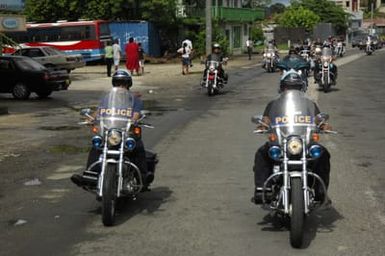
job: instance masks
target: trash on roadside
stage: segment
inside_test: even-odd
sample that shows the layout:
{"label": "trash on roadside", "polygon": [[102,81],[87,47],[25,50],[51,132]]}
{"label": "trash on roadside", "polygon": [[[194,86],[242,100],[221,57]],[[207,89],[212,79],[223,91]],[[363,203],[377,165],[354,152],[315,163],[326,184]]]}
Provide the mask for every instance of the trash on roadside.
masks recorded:
{"label": "trash on roadside", "polygon": [[148,93],[151,94],[154,92],[151,88],[149,91],[148,89]]}
{"label": "trash on roadside", "polygon": [[60,215],[55,215],[54,217],[55,219],[59,219],[60,217]]}
{"label": "trash on roadside", "polygon": [[17,220],[14,224],[14,226],[19,226],[23,225],[27,223],[27,221],[22,219]]}
{"label": "trash on roadside", "polygon": [[38,178],[34,178],[34,179],[28,181],[23,184],[26,186],[37,186],[42,184],[42,183]]}

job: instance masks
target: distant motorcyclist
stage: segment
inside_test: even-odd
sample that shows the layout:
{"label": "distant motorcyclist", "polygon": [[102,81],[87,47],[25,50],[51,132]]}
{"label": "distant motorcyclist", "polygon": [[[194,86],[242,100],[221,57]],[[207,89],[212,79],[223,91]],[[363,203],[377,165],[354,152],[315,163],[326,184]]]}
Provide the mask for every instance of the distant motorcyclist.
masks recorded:
{"label": "distant motorcyclist", "polygon": [[299,70],[309,70],[310,68],[310,64],[303,58],[299,55],[297,50],[293,47],[290,47],[289,51],[287,56],[286,56],[278,62],[278,67],[282,70],[288,70],[293,69],[298,71]]}
{"label": "distant motorcyclist", "polygon": [[[144,182],[144,188],[146,189],[153,180],[155,174],[148,170],[147,165],[146,158],[146,154],[142,140],[138,137],[136,140],[136,146],[133,152],[134,156],[134,162],[138,167],[142,173],[142,177]],[[132,77],[127,71],[123,70],[117,70],[112,77],[112,86],[121,89],[129,90],[132,85]],[[133,98],[132,121],[138,121],[141,117],[141,112],[143,109],[143,101],[135,94]],[[89,153],[87,163],[87,170],[92,164],[98,160],[102,151],[94,147],[92,147]],[[82,175],[75,174],[70,178],[76,185],[80,186],[84,186],[86,181],[84,180]],[[103,108],[103,105],[111,99],[103,98],[99,108]],[[98,115],[99,111],[95,111],[92,115],[94,118],[98,119]],[[94,171],[99,172],[100,166],[96,166]],[[97,184],[95,181],[95,186]]]}
{"label": "distant motorcyclist", "polygon": [[275,42],[275,40],[271,40],[270,42],[269,40],[264,50],[264,55],[263,53],[264,60],[262,64],[262,68],[265,68],[266,63],[266,59],[267,53],[271,52],[274,53],[274,61],[277,62],[279,61],[279,51]]}
{"label": "distant motorcyclist", "polygon": [[[273,101],[269,102],[263,113],[263,122],[269,126],[274,116],[279,116],[281,112],[286,114],[288,110],[285,103],[292,102],[292,104],[296,104],[296,100],[301,101],[308,109],[302,109],[302,114],[306,113],[311,115],[313,119],[316,115],[320,113],[318,106],[314,102],[307,98],[303,92],[298,94],[300,97],[295,100],[291,97],[290,91],[303,91],[305,86],[301,77],[294,72],[290,72],[281,80],[280,87],[281,94]],[[254,203],[258,204],[262,203],[263,186],[267,178],[272,174],[275,161],[270,158],[268,152],[274,141],[266,143],[258,149],[255,155],[253,171],[254,173],[255,191],[252,200]],[[326,148],[322,147],[321,157],[310,161],[310,168],[323,179],[327,189],[329,184],[330,164],[330,155]],[[315,199],[319,201],[323,200],[323,192],[321,188],[317,188],[319,193],[315,193],[320,197]],[[332,128],[327,124],[323,124],[320,129],[329,130]],[[267,128],[262,125],[258,125],[256,130],[266,130]],[[314,111],[311,113],[307,113],[307,111]]]}
{"label": "distant motorcyclist", "polygon": [[[326,53],[324,52],[329,52],[330,56],[331,56],[330,67],[330,72],[333,73],[334,84],[336,82],[338,74],[338,70],[336,65],[333,62],[333,61],[335,57],[333,55],[333,50],[331,46],[327,44],[324,44],[323,46],[321,55],[323,55]],[[314,77],[315,83],[318,83],[319,79],[320,81],[320,77],[319,73],[321,69],[320,65],[322,65],[322,61],[321,59],[317,59],[315,64],[314,71]],[[322,56],[321,57],[322,59]]]}
{"label": "distant motorcyclist", "polygon": [[288,55],[286,56],[278,62],[277,67],[283,71],[287,71],[291,69],[293,69],[297,71],[301,71],[301,76],[305,83],[307,88],[307,76],[310,69],[310,63],[300,56],[295,48],[292,45],[289,50]]}
{"label": "distant motorcyclist", "polygon": [[205,63],[205,68],[203,76],[202,84],[203,86],[203,82],[206,81],[206,78],[208,66],[208,62],[211,61],[215,61],[219,62],[218,71],[219,77],[224,80],[222,81],[226,84],[228,80],[228,74],[224,71],[223,67],[223,63],[226,63],[228,58],[223,55],[220,44],[216,43],[214,43],[212,47],[212,53],[207,56]]}

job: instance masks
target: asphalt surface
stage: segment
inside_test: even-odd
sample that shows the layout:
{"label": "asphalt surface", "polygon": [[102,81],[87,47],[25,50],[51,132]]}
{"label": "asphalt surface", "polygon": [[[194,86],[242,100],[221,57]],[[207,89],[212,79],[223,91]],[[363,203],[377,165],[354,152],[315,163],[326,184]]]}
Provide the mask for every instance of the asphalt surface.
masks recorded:
{"label": "asphalt surface", "polygon": [[[133,79],[152,115],[147,118],[156,128],[145,132],[145,144],[158,152],[160,161],[157,167],[156,179],[151,192],[141,194],[138,199],[121,205],[116,226],[107,229],[101,224],[100,207],[94,196],[74,186],[67,177],[83,168],[89,145],[90,134],[86,128],[79,128],[76,124],[79,119],[78,110],[83,107],[96,104],[103,90],[108,90],[107,78],[102,78],[99,71],[94,75],[77,73],[70,91],[56,93],[48,100],[33,99],[26,102],[15,101],[2,95],[0,101],[9,107],[11,115],[0,117],[0,137],[2,144],[0,155],[0,226],[3,231],[0,235],[0,255],[249,255],[253,254],[288,255],[384,255],[385,223],[383,157],[384,143],[383,126],[385,122],[383,113],[385,92],[383,78],[385,51],[378,51],[372,57],[355,52],[351,56],[338,60],[339,68],[338,84],[330,93],[324,94],[311,83],[308,93],[319,105],[321,110],[330,114],[330,122],[339,135],[325,135],[320,140],[331,152],[332,177],[329,191],[333,202],[332,209],[316,212],[307,219],[305,244],[303,249],[292,249],[289,244],[287,230],[276,223],[267,212],[250,203],[253,187],[252,167],[254,152],[267,138],[252,134],[254,126],[250,121],[251,116],[262,113],[266,104],[277,95],[279,74],[265,74],[256,61],[244,61],[228,68],[230,76],[229,84],[221,95],[209,98],[198,86],[200,71],[184,77],[163,65],[160,70],[148,68],[150,73]],[[26,186],[25,182],[35,182],[42,184]]]}

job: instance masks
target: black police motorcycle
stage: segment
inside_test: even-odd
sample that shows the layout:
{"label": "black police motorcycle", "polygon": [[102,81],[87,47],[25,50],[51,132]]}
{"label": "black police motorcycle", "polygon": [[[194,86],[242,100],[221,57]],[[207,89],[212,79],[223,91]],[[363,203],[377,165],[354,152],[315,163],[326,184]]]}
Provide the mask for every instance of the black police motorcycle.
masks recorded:
{"label": "black police motorcycle", "polygon": [[[105,226],[110,226],[114,224],[117,202],[121,197],[128,197],[135,200],[137,195],[145,189],[145,183],[138,165],[134,163],[135,153],[135,149],[137,145],[137,141],[141,136],[141,127],[154,128],[141,120],[137,121],[132,120],[132,112],[134,100],[132,93],[124,88],[120,88],[114,87],[105,97],[98,109],[97,118],[90,115],[91,109],[82,109],[81,114],[91,120],[80,123],[93,125],[92,129],[95,134],[92,138],[92,144],[100,153],[99,159],[90,165],[81,178],[85,181],[82,187],[86,190],[97,195],[97,200],[101,201],[102,205],[102,221]],[[154,173],[157,160],[156,154],[146,150],[147,170]]]}
{"label": "black police motorcycle", "polygon": [[293,247],[298,248],[302,246],[304,234],[304,228],[305,218],[314,210],[324,205],[327,201],[327,189],[325,184],[321,177],[315,173],[310,168],[311,161],[320,157],[322,148],[318,142],[320,133],[333,132],[331,131],[321,131],[320,127],[329,119],[327,114],[322,114],[315,115],[317,112],[314,104],[310,104],[311,101],[305,100],[304,92],[297,90],[283,91],[278,101],[272,107],[269,115],[270,123],[266,123],[261,116],[256,116],[252,117],[252,122],[257,124],[265,129],[254,130],[255,134],[269,134],[269,144],[268,155],[274,162],[273,170],[271,170],[271,174],[264,183],[262,193],[263,208],[272,211],[278,216],[282,218],[283,222],[288,222],[290,230],[290,242]]}

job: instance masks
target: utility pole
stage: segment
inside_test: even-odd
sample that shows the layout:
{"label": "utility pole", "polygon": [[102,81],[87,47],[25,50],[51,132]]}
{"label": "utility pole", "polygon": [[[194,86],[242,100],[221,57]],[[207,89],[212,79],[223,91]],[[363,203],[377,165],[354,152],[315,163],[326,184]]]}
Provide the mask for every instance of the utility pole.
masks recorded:
{"label": "utility pole", "polygon": [[210,54],[211,53],[212,37],[212,0],[206,0],[206,10],[205,8],[206,14],[205,13],[206,18],[206,56]]}
{"label": "utility pole", "polygon": [[374,15],[374,3],[372,0],[371,5],[371,30],[369,34],[372,34],[373,33],[374,25],[373,17]]}

